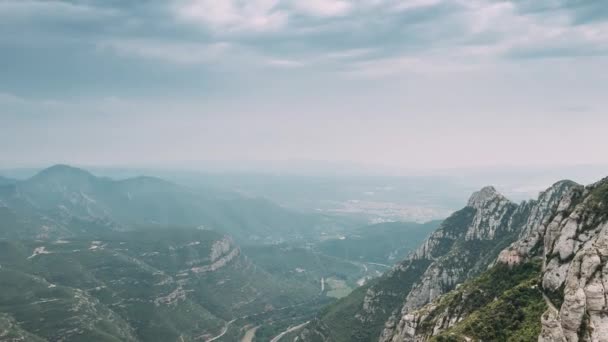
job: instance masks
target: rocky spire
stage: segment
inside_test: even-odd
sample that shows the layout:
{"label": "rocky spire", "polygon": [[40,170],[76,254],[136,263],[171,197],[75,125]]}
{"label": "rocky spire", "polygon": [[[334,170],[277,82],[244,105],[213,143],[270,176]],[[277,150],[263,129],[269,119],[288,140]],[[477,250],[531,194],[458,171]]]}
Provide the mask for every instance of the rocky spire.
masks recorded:
{"label": "rocky spire", "polygon": [[472,194],[468,201],[467,206],[479,209],[483,208],[488,203],[493,201],[497,199],[502,200],[507,199],[503,195],[498,192],[493,186],[487,186]]}

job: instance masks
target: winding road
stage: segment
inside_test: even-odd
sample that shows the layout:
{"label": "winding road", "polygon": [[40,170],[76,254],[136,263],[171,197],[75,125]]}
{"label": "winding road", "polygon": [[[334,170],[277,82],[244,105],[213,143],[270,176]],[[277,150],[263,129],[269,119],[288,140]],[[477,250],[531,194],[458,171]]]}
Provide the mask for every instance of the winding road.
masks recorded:
{"label": "winding road", "polygon": [[381,266],[387,268],[392,268],[393,266],[388,265],[379,263],[371,262],[367,262],[367,264]]}
{"label": "winding road", "polygon": [[[295,326],[290,327],[272,339],[270,342],[278,342],[283,337],[289,333],[302,328],[309,324],[310,320],[306,322]],[[256,331],[261,327],[257,326],[247,330],[241,340],[241,342],[251,342],[255,336]],[[393,267],[388,265],[370,262],[349,262],[363,268],[365,275],[369,270],[366,264],[380,266],[388,268]],[[205,341],[210,342],[218,340],[226,334],[231,324],[235,322],[237,319],[233,319],[227,323],[220,334]],[[307,304],[311,302],[304,302],[299,304],[278,308],[271,311],[275,312]],[[264,311],[259,313],[242,316],[239,319],[246,319],[268,312]],[[320,295],[325,291],[325,280],[322,276],[321,281],[321,291]]]}
{"label": "winding road", "polygon": [[224,327],[221,333],[218,335],[207,340],[205,341],[208,342],[214,341],[222,337],[226,334],[228,330],[230,325],[236,321],[236,319],[232,319],[234,320],[229,321]]}
{"label": "winding road", "polygon": [[270,342],[277,342],[284,336],[289,333],[302,328],[309,324],[311,322],[309,321],[302,323],[302,324],[290,327],[272,339]]}

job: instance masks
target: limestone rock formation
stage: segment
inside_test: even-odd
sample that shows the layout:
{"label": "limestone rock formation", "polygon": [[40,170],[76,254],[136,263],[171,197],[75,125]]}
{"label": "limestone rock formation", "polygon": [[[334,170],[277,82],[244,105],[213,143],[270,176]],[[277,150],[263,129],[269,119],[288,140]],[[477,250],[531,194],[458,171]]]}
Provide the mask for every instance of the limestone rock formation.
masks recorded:
{"label": "limestone rock formation", "polygon": [[[542,342],[608,341],[608,312],[606,286],[608,282],[608,179],[586,187],[567,181],[559,182],[540,194],[538,200],[522,203],[515,211],[528,213],[521,220],[520,228],[511,228],[519,231],[518,239],[499,253],[496,263],[515,267],[534,259],[542,259],[541,279],[543,296],[547,304],[547,310],[538,319],[542,327],[538,340]],[[384,332],[379,341],[425,341],[451,328],[455,327],[471,313],[463,312],[463,304],[445,305],[446,299],[442,297],[416,310],[416,303],[404,306],[399,323],[387,324],[387,330],[394,329],[393,333]],[[485,197],[491,197],[491,190],[483,189]],[[477,194],[470,203],[476,204]],[[458,295],[468,295],[465,290]],[[461,297],[460,302],[467,301]],[[411,290],[408,299],[413,295]]]}

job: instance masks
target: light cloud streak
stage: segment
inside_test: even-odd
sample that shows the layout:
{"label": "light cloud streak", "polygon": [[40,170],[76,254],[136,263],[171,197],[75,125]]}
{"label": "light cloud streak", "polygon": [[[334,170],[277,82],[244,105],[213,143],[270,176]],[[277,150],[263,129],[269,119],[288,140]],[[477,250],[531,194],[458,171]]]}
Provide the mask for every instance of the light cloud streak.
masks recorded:
{"label": "light cloud streak", "polygon": [[102,52],[109,50],[121,56],[157,59],[177,64],[196,64],[216,62],[228,53],[232,47],[231,43],[221,42],[216,42],[208,44],[183,43],[167,41],[149,40],[111,40],[98,43],[98,49]]}
{"label": "light cloud streak", "polygon": [[253,31],[257,32],[274,31],[281,29],[287,24],[288,18],[288,13],[277,8],[279,0],[251,0],[247,1],[237,0],[227,0],[223,1],[209,0],[184,0],[186,1],[176,1],[175,8],[178,18],[184,19],[196,24],[207,26],[218,32],[242,32]]}

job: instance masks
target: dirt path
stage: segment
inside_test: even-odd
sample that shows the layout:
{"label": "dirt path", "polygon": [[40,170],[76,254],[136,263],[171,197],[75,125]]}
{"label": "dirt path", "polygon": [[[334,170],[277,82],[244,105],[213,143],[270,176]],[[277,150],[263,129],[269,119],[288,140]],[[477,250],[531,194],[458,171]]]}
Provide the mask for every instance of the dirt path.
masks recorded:
{"label": "dirt path", "polygon": [[549,307],[555,311],[555,312],[559,312],[559,311],[554,305],[551,301],[545,294],[543,291],[542,295],[548,307]]}

